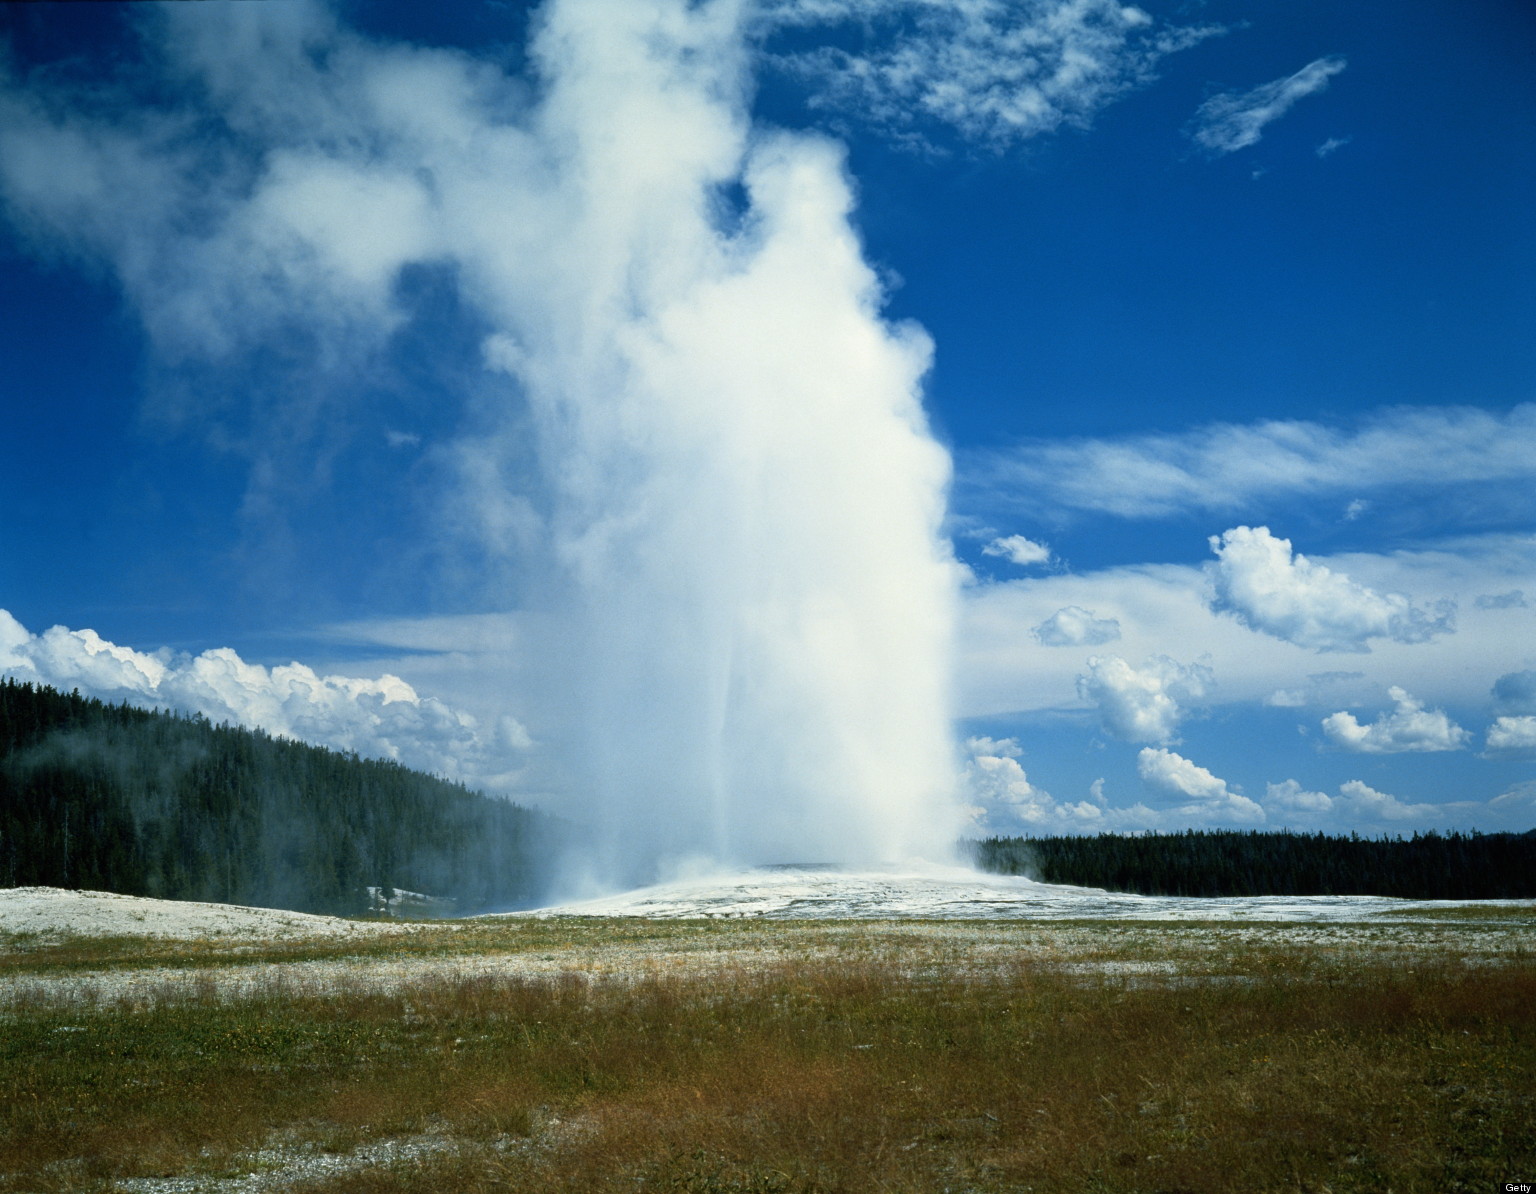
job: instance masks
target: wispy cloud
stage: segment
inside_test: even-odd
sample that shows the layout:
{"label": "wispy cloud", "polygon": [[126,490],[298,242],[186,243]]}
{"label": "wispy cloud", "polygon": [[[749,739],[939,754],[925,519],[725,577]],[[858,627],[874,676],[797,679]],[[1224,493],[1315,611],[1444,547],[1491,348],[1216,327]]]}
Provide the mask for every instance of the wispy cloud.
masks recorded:
{"label": "wispy cloud", "polygon": [[925,129],[943,125],[968,140],[1000,149],[1061,127],[1085,127],[1099,110],[1121,95],[1151,81],[1160,59],[1221,31],[1216,26],[1162,27],[1141,9],[1111,0],[856,0],[783,0],[763,6],[769,25],[845,24],[864,33],[858,48],[824,46],[808,52],[785,52],[777,62],[813,88],[812,105],[870,124],[911,143],[926,144]]}
{"label": "wispy cloud", "polygon": [[1518,482],[1523,492],[1536,483],[1536,403],[1523,403],[1504,413],[1461,407],[1395,407],[1382,409],[1352,428],[1340,429],[1309,421],[1270,421],[1248,424],[1211,424],[1181,433],[1024,442],[1011,449],[963,456],[958,481],[962,501],[973,510],[1013,510],[1039,518],[1070,509],[1133,518],[1157,518],[1197,510],[1240,510],[1268,498],[1366,492],[1394,488]]}
{"label": "wispy cloud", "polygon": [[1479,609],[1488,610],[1497,610],[1513,608],[1527,608],[1530,604],[1523,590],[1516,589],[1497,594],[1480,594],[1474,600],[1474,606]]}
{"label": "wispy cloud", "polygon": [[1300,99],[1325,89],[1330,78],[1346,68],[1346,59],[1331,56],[1314,60],[1295,73],[1243,92],[1228,92],[1213,96],[1198,108],[1189,130],[1190,136],[1203,147],[1217,154],[1226,154],[1253,145],[1261,139],[1265,126],[1284,115]]}
{"label": "wispy cloud", "polygon": [[1365,673],[1357,671],[1335,671],[1309,674],[1305,685],[1277,690],[1265,697],[1262,702],[1266,707],[1279,708],[1301,708],[1313,704],[1327,703],[1327,693],[1337,690],[1339,685],[1350,685],[1365,678]]}

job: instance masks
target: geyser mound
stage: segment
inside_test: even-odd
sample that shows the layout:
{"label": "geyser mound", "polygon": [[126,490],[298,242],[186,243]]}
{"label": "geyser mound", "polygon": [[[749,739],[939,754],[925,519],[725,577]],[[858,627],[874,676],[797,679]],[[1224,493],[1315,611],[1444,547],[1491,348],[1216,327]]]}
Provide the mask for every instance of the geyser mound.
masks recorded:
{"label": "geyser mound", "polygon": [[1071,920],[1348,922],[1372,919],[1411,910],[1452,907],[1455,901],[1419,901],[1369,896],[1273,896],[1217,897],[1149,896],[1038,882],[1022,877],[988,874],[953,866],[906,865],[851,870],[782,866],[714,871],[621,893],[542,909],[534,915],[653,918],[743,918],[781,920]]}

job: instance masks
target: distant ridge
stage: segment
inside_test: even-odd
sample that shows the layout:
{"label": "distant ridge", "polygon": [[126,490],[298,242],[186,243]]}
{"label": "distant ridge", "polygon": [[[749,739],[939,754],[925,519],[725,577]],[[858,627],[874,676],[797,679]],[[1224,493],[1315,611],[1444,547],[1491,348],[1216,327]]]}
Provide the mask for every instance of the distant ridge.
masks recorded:
{"label": "distant ridge", "polygon": [[0,887],[45,886],[359,916],[392,902],[377,889],[422,893],[451,903],[416,906],[461,913],[532,906],[542,897],[564,830],[553,818],[389,762],[363,758],[193,717],[114,704],[10,679],[0,683]]}

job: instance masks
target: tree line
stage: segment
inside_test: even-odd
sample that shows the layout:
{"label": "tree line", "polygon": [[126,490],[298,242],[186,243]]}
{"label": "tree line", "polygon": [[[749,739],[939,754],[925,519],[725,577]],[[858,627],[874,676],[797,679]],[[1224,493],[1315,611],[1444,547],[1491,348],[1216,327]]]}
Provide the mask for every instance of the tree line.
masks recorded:
{"label": "tree line", "polygon": [[[0,682],[0,886],[42,885],[347,914],[365,913],[378,906],[378,889],[426,893],[462,913],[536,905],[547,889],[560,853],[573,843],[570,828],[549,816],[401,766],[174,713],[146,710],[10,679]],[[1278,832],[1192,831],[1170,834],[989,838],[964,844],[979,869],[1058,883],[1156,895],[1207,896],[1298,895],[1371,895],[1429,899],[1536,898],[1536,833],[1416,833],[1409,839]]]}
{"label": "tree line", "polygon": [[1536,830],[1519,833],[1414,833],[1412,837],[1370,838],[1278,831],[1188,831],[1184,832],[1072,837],[996,837],[965,843],[979,869],[995,873],[1026,876],[1040,881],[1151,895],[1204,896],[1368,895],[1424,899],[1536,898]]}
{"label": "tree line", "polygon": [[535,905],[550,878],[564,829],[554,818],[404,767],[183,715],[114,704],[12,679],[0,683],[0,886],[42,885],[343,914],[365,913],[378,902],[370,887],[418,892],[451,900],[457,913]]}

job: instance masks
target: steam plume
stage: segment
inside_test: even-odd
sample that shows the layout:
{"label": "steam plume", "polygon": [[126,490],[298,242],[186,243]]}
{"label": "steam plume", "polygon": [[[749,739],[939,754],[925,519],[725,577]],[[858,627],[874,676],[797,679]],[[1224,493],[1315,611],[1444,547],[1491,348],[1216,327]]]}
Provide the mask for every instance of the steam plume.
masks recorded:
{"label": "steam plume", "polygon": [[[696,854],[742,862],[818,859],[867,862],[932,848],[947,838],[942,816],[950,774],[946,668],[955,576],[939,533],[949,461],[927,433],[917,391],[930,351],[922,333],[881,323],[879,289],[849,226],[850,195],[836,147],[812,137],[754,135],[743,116],[740,35],[728,8],[626,7],[618,23],[608,6],[570,2],[553,10],[539,47],[553,86],[540,129],[579,168],[562,173],[574,286],[505,308],[518,338],[498,338],[493,358],[520,379],[536,412],[557,497],[553,541],[576,589],[588,780],[601,823],[643,859]],[[721,188],[741,180],[746,206],[735,229],[722,227]]]}

